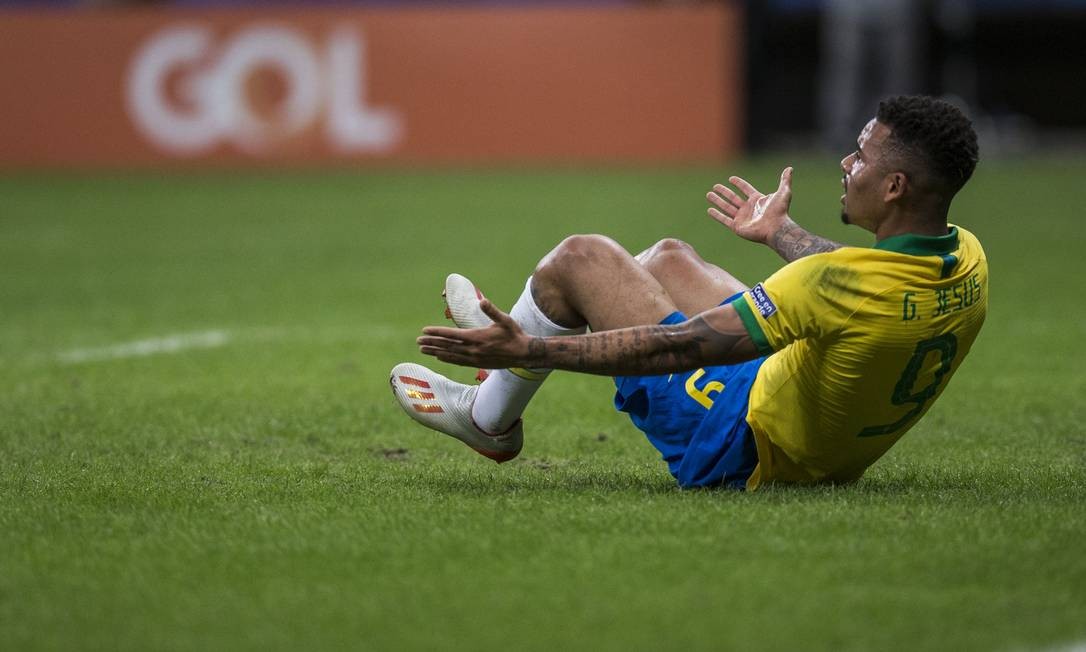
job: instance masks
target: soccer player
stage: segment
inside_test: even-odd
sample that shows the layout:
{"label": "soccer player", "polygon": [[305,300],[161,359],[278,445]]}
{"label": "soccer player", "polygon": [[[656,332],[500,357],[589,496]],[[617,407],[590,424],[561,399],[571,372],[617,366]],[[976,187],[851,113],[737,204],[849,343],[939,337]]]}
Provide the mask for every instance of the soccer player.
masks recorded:
{"label": "soccer player", "polygon": [[737,190],[717,184],[708,195],[710,216],[741,237],[773,248],[789,264],[750,289],[679,241],[666,239],[634,257],[609,238],[591,234],[568,237],[541,260],[509,315],[496,308],[464,277],[452,274],[445,285],[448,314],[460,328],[427,327],[418,341],[421,352],[444,361],[492,370],[480,385],[461,385],[417,364],[397,364],[390,376],[395,397],[408,414],[426,426],[458,438],[482,454],[501,462],[517,456],[523,441],[522,411],[553,368],[615,377],[615,404],[652,441],[681,487],[717,486],[752,489],[769,482],[809,483],[854,481],[925,414],[969,351],[987,314],[987,262],[974,235],[947,222],[952,199],[973,174],[978,154],[976,136],[968,119],[952,105],[925,96],[888,98],[858,136],[856,150],[843,159],[842,220],[874,233],[873,248],[847,247],[807,232],[789,217],[792,169],[784,169],[776,192],[765,196],[742,178],[729,178]]}

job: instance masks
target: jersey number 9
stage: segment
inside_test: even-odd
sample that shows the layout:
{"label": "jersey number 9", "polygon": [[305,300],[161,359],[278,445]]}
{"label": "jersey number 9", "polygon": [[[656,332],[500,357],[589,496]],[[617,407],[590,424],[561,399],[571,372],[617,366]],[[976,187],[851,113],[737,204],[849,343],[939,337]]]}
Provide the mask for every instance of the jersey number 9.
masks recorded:
{"label": "jersey number 9", "polygon": [[[864,437],[884,435],[896,432],[922,412],[926,403],[936,395],[942,379],[950,370],[957,351],[957,339],[953,333],[946,333],[936,337],[918,342],[915,351],[908,361],[895,387],[891,397],[892,404],[896,406],[915,404],[912,408],[894,423],[883,425],[865,427],[857,437]],[[913,390],[918,375],[928,355],[933,352],[938,352],[941,358],[939,367],[935,370],[933,380],[926,386],[918,390]]]}

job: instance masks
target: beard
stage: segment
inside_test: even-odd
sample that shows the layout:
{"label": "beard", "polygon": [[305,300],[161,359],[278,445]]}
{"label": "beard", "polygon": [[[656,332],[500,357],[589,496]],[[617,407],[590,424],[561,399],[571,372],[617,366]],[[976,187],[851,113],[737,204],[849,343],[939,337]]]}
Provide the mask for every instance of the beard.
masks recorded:
{"label": "beard", "polygon": [[842,177],[842,185],[844,192],[841,198],[841,209],[840,218],[842,223],[846,225],[851,225],[847,210],[847,201],[846,203],[848,188],[848,179],[847,175]]}

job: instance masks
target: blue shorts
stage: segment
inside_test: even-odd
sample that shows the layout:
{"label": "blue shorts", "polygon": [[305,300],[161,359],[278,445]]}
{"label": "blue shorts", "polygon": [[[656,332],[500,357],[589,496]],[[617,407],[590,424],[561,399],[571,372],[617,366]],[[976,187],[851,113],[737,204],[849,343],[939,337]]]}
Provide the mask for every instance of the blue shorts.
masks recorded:
{"label": "blue shorts", "polygon": [[[616,377],[615,407],[620,411],[628,413],[635,426],[647,435],[648,439],[661,454],[679,485],[684,488],[722,485],[741,490],[759,461],[751,428],[746,420],[750,390],[761,364],[765,361],[764,357],[739,364],[712,367],[668,375]],[[660,324],[676,324],[688,319],[680,312],[674,312],[663,320]],[[738,298],[738,294],[722,303],[728,303]]]}

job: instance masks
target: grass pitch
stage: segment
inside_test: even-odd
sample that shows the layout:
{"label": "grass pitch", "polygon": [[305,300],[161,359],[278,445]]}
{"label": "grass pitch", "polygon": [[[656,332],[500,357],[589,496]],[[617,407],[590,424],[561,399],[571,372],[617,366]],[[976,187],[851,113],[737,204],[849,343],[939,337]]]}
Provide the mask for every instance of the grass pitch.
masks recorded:
{"label": "grass pitch", "polygon": [[[955,206],[954,220],[973,230],[987,247],[992,279],[991,316],[968,360],[928,416],[855,487],[734,492],[677,490],[652,447],[611,405],[608,379],[556,373],[528,410],[526,446],[520,459],[500,467],[411,422],[392,401],[385,374],[396,361],[420,360],[412,341],[423,324],[442,323],[440,289],[446,272],[464,272],[507,308],[539,257],[569,232],[604,232],[636,251],[667,235],[685,239],[751,284],[779,266],[770,251],[740,241],[704,216],[704,191],[731,171],[774,187],[779,161],[756,161],[709,169],[660,172],[373,173],[101,177],[22,175],[0,181],[0,650],[578,649],[1061,650],[1086,642],[1086,382],[1082,162],[986,163]],[[794,215],[814,231],[857,245],[870,240],[837,222],[838,172],[831,161],[805,161],[796,166]],[[472,372],[443,366],[466,381]]]}

